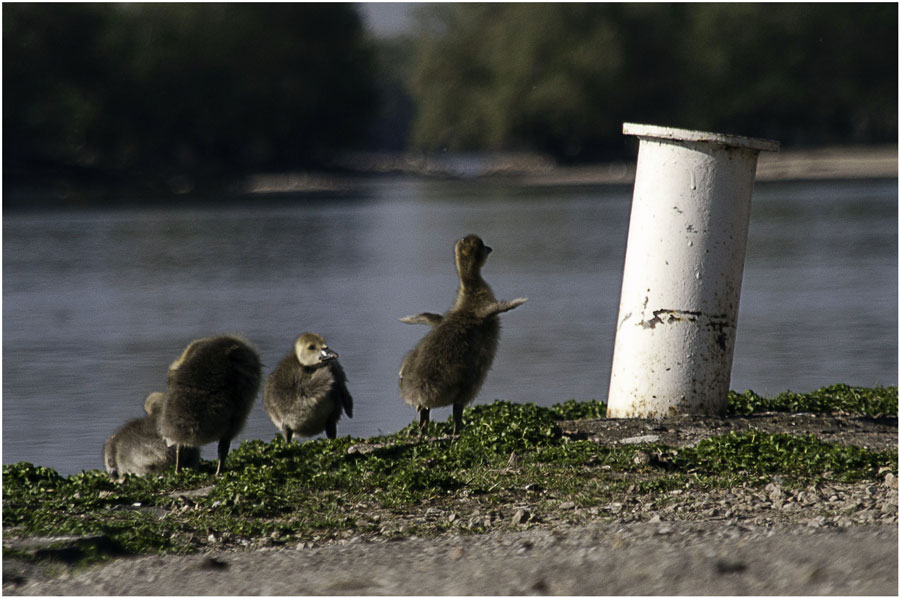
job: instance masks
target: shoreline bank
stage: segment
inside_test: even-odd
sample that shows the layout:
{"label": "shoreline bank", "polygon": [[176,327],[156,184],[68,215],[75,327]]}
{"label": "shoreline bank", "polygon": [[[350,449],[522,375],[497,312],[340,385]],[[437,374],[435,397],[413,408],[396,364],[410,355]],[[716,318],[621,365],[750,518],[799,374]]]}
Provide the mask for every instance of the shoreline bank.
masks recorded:
{"label": "shoreline bank", "polygon": [[[784,473],[759,481],[754,473],[742,472],[729,484],[707,484],[698,472],[667,485],[662,480],[678,467],[678,453],[709,439],[748,434],[776,434],[771,438],[817,438],[836,446],[887,452],[897,447],[897,417],[879,408],[867,415],[851,415],[838,408],[829,412],[763,412],[719,418],[683,416],[661,420],[565,419],[559,422],[562,446],[590,443],[625,453],[627,464],[605,465],[596,458],[566,460],[565,477],[602,479],[618,488],[600,502],[585,501],[582,492],[555,486],[549,476],[528,477],[529,452],[511,454],[506,467],[495,471],[498,482],[510,481],[522,491],[487,493],[474,487],[402,507],[379,506],[377,501],[349,502],[339,492],[338,503],[354,522],[352,527],[316,528],[311,536],[286,536],[277,530],[247,539],[228,531],[193,530],[200,548],[191,554],[123,555],[112,535],[56,537],[17,535],[15,528],[4,529],[3,592],[9,595],[139,595],[156,594],[247,595],[374,595],[559,594],[563,595],[706,594],[894,595],[897,591],[898,490],[896,466],[880,468],[874,477],[842,482],[830,470],[813,478]],[[227,480],[203,476],[206,486],[188,491],[179,490],[171,507],[116,503],[114,510],[176,521],[211,508],[212,493]],[[365,441],[340,446],[346,455],[366,455],[378,450],[400,454],[415,446],[420,451],[448,441],[440,435],[425,442],[399,438],[393,447]],[[266,446],[279,461],[304,449],[276,442]],[[74,568],[83,554],[107,554],[106,562]],[[332,492],[320,490],[315,499],[324,503]],[[238,514],[226,530],[243,520]],[[115,490],[100,492],[112,500]],[[242,446],[234,456],[249,452]]]}
{"label": "shoreline bank", "polygon": [[[634,161],[619,161],[573,166],[559,165],[545,156],[529,153],[464,154],[449,155],[361,153],[347,155],[334,161],[331,170],[306,170],[251,174],[229,184],[216,184],[200,193],[195,182],[184,176],[158,177],[134,182],[122,173],[99,176],[86,172],[58,172],[32,176],[33,181],[22,175],[4,184],[4,209],[67,206],[126,205],[152,203],[184,204],[283,195],[344,195],[358,188],[361,180],[402,176],[441,180],[501,181],[527,187],[541,187],[583,185],[633,185],[636,165]],[[883,146],[829,147],[760,153],[756,182],[898,178],[898,149],[896,145]]]}
{"label": "shoreline bank", "polygon": [[[636,164],[632,160],[574,166],[561,166],[544,156],[528,153],[497,153],[493,154],[465,154],[441,156],[418,154],[351,154],[336,163],[339,168],[361,175],[381,176],[400,175],[435,178],[483,180],[500,179],[526,186],[603,185],[631,185],[634,181]],[[881,146],[831,147],[761,152],[756,174],[756,182],[772,182],[877,178],[896,178],[898,174],[898,149],[896,145]],[[302,172],[296,173],[261,174],[248,177],[243,189],[247,194],[264,194],[312,191],[333,191],[352,188],[353,182],[345,177]]]}

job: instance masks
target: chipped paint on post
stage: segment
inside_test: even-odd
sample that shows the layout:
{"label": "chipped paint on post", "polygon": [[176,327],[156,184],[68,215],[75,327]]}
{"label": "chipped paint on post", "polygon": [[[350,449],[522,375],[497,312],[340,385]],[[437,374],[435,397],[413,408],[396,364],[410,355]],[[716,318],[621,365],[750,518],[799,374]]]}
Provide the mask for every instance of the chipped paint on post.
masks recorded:
{"label": "chipped paint on post", "polygon": [[726,406],[730,379],[752,191],[759,151],[777,151],[779,142],[735,136],[626,123],[622,133],[640,137],[639,150],[608,402],[608,417],[659,417],[677,414],[722,414]]}

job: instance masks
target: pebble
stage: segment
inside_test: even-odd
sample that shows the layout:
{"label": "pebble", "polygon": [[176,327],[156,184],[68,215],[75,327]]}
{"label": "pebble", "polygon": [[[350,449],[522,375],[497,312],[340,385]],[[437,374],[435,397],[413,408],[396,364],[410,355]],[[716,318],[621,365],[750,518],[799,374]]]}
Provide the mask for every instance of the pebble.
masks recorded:
{"label": "pebble", "polygon": [[648,465],[651,461],[651,456],[649,452],[643,451],[637,451],[633,456],[632,460],[635,465]]}
{"label": "pebble", "polygon": [[633,444],[650,443],[654,443],[660,441],[660,435],[648,434],[650,435],[644,435],[632,437],[627,438],[619,440],[619,444],[624,444],[628,445]]}
{"label": "pebble", "polygon": [[822,516],[819,516],[808,520],[807,525],[815,528],[822,527],[826,519]]}
{"label": "pebble", "polygon": [[528,522],[531,517],[531,513],[529,509],[525,508],[519,508],[514,514],[512,518],[512,522],[516,525],[520,525]]}

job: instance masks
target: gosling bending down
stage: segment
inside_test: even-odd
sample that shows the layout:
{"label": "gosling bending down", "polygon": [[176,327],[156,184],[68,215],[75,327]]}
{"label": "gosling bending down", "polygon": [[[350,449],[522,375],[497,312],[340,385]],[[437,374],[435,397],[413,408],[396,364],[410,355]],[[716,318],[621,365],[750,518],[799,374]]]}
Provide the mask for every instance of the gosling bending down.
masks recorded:
{"label": "gosling bending down", "polygon": [[[175,462],[175,447],[168,447],[158,431],[158,420],[165,395],[160,392],[153,392],[146,397],[144,407],[146,416],[129,420],[107,439],[104,445],[104,462],[107,473],[114,479],[121,475],[131,474],[142,475],[159,473]],[[195,466],[200,463],[200,449],[190,448],[181,452],[182,465]]]}
{"label": "gosling bending down", "polygon": [[499,341],[499,314],[514,309],[525,302],[528,298],[518,298],[511,301],[498,301],[481,275],[481,269],[492,249],[484,244],[480,237],[470,234],[455,243],[455,261],[460,283],[455,304],[446,314],[442,315],[427,312],[401,318],[404,323],[430,325],[432,329],[403,360],[400,372],[399,386],[402,399],[418,411],[420,432],[424,432],[430,417],[430,408],[453,405],[454,436],[462,430],[462,409],[476,397],[492,364]]}
{"label": "gosling bending down", "polygon": [[224,461],[230,449],[230,442],[243,428],[258,392],[261,376],[261,365],[257,352],[242,340],[232,336],[223,335],[193,341],[169,368],[166,394],[159,422],[159,432],[169,445],[176,445],[176,473],[180,466],[180,453],[183,447],[197,447],[218,440],[218,455],[217,476],[224,468]]}
{"label": "gosling bending down", "polygon": [[290,443],[294,433],[304,436],[313,436],[324,431],[329,439],[336,438],[336,425],[343,412],[352,419],[353,400],[346,386],[347,379],[342,368],[337,360],[338,354],[331,350],[320,335],[313,333],[304,333],[296,339],[293,351],[284,357],[267,378],[264,394],[264,405],[269,418],[281,432],[286,443]]}

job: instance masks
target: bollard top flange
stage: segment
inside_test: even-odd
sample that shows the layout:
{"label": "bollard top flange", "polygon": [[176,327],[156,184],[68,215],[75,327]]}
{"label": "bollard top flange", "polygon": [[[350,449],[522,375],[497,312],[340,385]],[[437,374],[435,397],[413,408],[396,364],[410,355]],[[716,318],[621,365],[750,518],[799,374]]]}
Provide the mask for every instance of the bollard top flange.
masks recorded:
{"label": "bollard top flange", "polygon": [[700,131],[625,122],[623,126],[623,134],[636,136],[642,138],[651,138],[693,142],[707,142],[731,147],[749,149],[760,151],[769,151],[778,152],[780,145],[780,141]]}

